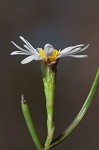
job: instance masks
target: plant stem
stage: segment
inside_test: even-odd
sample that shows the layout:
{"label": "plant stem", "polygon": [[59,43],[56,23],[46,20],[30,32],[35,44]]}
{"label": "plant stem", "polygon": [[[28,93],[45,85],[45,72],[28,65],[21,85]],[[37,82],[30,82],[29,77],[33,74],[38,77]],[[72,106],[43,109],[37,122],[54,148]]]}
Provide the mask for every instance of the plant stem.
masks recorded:
{"label": "plant stem", "polygon": [[42,64],[42,68],[43,80],[45,95],[46,99],[46,103],[47,117],[47,127],[48,133],[47,138],[45,143],[45,147],[48,147],[50,144],[52,140],[54,133],[54,128],[55,130],[54,124],[54,120],[53,122],[54,118],[54,101],[55,85],[55,75],[56,75],[54,70],[49,66],[45,64]]}

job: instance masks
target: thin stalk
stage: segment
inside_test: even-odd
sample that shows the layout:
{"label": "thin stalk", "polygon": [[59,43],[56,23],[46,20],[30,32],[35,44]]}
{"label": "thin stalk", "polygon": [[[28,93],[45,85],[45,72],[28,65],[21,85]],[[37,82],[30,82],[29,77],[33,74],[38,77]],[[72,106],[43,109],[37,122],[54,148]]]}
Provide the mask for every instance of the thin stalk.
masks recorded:
{"label": "thin stalk", "polygon": [[26,102],[26,99],[25,101],[23,96],[22,94],[22,99],[21,104],[22,110],[25,120],[26,123],[31,136],[38,150],[43,150],[43,148],[40,140],[37,133],[34,122],[32,119],[29,108]]}
{"label": "thin stalk", "polygon": [[78,125],[81,121],[87,112],[90,107],[91,104],[98,89],[99,85],[99,68],[98,70],[92,86],[90,91],[86,99],[86,100],[77,116],[76,117],[66,130],[62,133],[58,137],[53,140],[50,146],[45,149],[48,150],[52,148],[60,143],[66,139]]}
{"label": "thin stalk", "polygon": [[45,145],[45,147],[48,147],[50,144],[52,140],[54,133],[54,128],[55,130],[54,123],[54,101],[55,85],[55,73],[52,68],[51,69],[48,65],[42,64],[42,70],[43,78],[44,90],[46,99],[46,103],[47,117],[47,129],[48,131],[46,140]]}

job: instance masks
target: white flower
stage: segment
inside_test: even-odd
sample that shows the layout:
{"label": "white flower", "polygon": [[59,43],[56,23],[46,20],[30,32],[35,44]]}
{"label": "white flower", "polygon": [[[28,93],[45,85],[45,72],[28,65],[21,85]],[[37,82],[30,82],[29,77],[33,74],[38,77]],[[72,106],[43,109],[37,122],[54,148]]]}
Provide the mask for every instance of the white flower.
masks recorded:
{"label": "white flower", "polygon": [[86,55],[77,55],[78,53],[83,51],[87,49],[89,45],[88,43],[88,45],[84,47],[84,44],[76,45],[77,46],[72,46],[65,48],[62,50],[58,50],[54,49],[54,47],[52,45],[48,44],[47,43],[44,47],[44,51],[42,48],[38,48],[36,49],[26,40],[21,36],[20,35],[20,39],[25,43],[24,48],[19,47],[19,46],[12,41],[10,42],[13,44],[19,49],[19,51],[15,51],[10,54],[13,55],[28,55],[28,57],[26,57],[23,61],[22,59],[21,63],[24,64],[31,62],[33,60],[40,60],[48,64],[56,63],[59,58],[64,57],[70,57],[81,58],[85,58],[88,56]]}

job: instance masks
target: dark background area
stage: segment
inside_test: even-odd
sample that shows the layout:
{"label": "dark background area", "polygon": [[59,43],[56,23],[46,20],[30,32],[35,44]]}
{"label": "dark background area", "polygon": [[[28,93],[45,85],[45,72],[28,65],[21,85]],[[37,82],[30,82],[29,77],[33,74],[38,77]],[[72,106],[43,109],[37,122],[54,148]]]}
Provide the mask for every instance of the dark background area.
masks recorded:
{"label": "dark background area", "polygon": [[[20,100],[21,94],[24,94],[27,101],[31,109],[32,114],[35,121],[36,127],[43,142],[46,137],[46,118],[45,101],[42,82],[40,66],[39,62],[34,61],[26,65],[21,65],[20,62],[25,56],[10,56],[11,51],[18,50],[11,44],[11,40],[15,41],[20,47],[23,43],[20,41],[19,36],[21,35],[25,38],[35,47],[44,47],[45,44],[48,43],[52,44],[55,48],[60,49],[70,46],[84,43],[85,45],[90,44],[89,48],[83,53],[88,55],[89,57],[86,59],[64,58],[59,61],[58,66],[56,91],[55,102],[55,119],[56,129],[55,136],[62,132],[71,122],[75,117],[79,111],[88,93],[94,79],[97,69],[99,65],[99,1],[97,0],[27,0],[0,0],[0,71],[0,139],[0,150],[34,150],[36,149],[32,141],[25,124],[21,110]],[[90,109],[80,125],[72,134],[69,138],[54,149],[59,150],[99,150],[99,90],[96,95],[93,103]]]}

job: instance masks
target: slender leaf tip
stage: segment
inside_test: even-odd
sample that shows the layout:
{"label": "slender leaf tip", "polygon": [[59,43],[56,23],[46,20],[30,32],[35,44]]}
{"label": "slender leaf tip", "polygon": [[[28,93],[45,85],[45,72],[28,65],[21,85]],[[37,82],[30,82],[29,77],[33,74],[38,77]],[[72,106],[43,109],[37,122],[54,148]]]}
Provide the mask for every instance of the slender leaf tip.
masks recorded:
{"label": "slender leaf tip", "polygon": [[27,103],[25,99],[23,93],[21,96],[21,104],[26,104]]}

